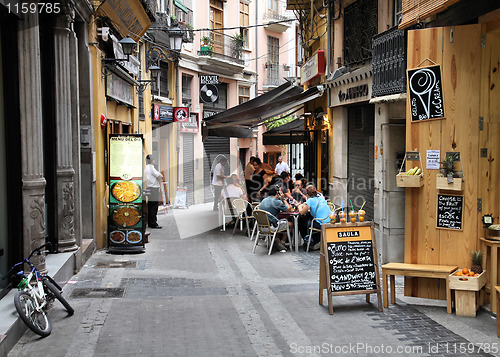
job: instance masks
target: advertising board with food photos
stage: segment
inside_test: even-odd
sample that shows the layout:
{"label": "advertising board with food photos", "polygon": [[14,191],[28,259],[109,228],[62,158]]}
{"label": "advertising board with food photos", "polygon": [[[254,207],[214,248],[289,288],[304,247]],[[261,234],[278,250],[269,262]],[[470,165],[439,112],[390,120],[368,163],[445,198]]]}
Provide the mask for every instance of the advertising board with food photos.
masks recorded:
{"label": "advertising board with food photos", "polygon": [[110,134],[109,143],[109,190],[108,241],[108,249],[117,251],[124,250],[144,250],[144,239],[143,200],[143,138],[141,134]]}

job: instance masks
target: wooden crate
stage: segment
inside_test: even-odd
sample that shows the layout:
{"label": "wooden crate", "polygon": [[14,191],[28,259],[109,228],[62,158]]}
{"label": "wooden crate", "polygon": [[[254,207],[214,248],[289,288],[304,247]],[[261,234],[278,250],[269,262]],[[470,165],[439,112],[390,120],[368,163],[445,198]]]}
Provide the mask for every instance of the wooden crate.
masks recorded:
{"label": "wooden crate", "polygon": [[449,276],[449,283],[450,289],[461,290],[475,291],[479,291],[486,283],[487,279],[486,271],[484,270],[480,275],[475,277],[467,276],[458,276],[454,275],[454,273]]}
{"label": "wooden crate", "polygon": [[448,177],[443,177],[437,176],[436,179],[436,188],[440,190],[461,191],[463,191],[464,187],[464,182],[463,178],[454,178],[454,180],[452,183],[448,183],[447,178]]}
{"label": "wooden crate", "polygon": [[423,176],[422,174],[416,175],[406,175],[406,173],[398,173],[396,177],[396,182],[398,187],[422,187],[423,185]]}
{"label": "wooden crate", "polygon": [[486,282],[487,278],[486,271],[483,271],[478,277],[462,276],[457,276],[452,273],[449,277],[449,285],[450,289],[455,290],[455,307],[457,316],[475,317],[480,304],[480,297],[479,292]]}

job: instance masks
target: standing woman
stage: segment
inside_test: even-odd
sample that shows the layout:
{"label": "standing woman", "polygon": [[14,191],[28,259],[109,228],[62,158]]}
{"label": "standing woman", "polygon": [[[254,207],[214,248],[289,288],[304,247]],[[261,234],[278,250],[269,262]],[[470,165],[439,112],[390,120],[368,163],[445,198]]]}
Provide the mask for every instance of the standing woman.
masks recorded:
{"label": "standing woman", "polygon": [[[313,234],[313,237],[308,237],[310,227],[314,218],[324,219],[323,223],[331,222],[329,216],[331,212],[327,202],[322,194],[318,192],[314,185],[311,184],[306,187],[306,192],[307,198],[306,202],[299,205],[298,210],[301,215],[305,215],[309,212],[312,218],[299,224],[299,230],[304,238],[304,250],[307,246],[307,239],[312,239],[310,246],[310,250],[318,250],[320,247],[320,233]],[[314,221],[314,228],[320,229],[321,225],[320,222]]]}

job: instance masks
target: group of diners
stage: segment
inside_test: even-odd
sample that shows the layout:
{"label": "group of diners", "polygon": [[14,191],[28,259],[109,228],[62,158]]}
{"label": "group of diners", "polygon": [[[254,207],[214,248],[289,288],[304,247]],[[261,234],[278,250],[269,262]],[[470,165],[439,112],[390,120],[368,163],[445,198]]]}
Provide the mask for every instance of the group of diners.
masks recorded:
{"label": "group of diners", "polygon": [[[316,218],[321,219],[323,223],[329,223],[331,210],[324,196],[299,173],[294,176],[295,180],[291,180],[288,166],[279,156],[275,171],[263,168],[261,160],[257,157],[251,157],[244,171],[245,184],[243,185],[238,175],[224,176],[224,169],[228,161],[224,159],[215,167],[213,184],[217,178],[222,183],[220,190],[214,189],[214,211],[217,206],[217,202],[227,198],[241,198],[253,203],[260,209],[269,213],[270,224],[281,230],[282,226],[278,226],[278,222],[275,218],[282,212],[288,212],[295,211],[298,215],[298,230],[303,239],[303,245],[305,250],[310,238],[309,250],[318,250],[320,246],[320,233],[316,232],[309,238],[310,225],[314,224],[315,228],[320,228],[320,222],[312,220]],[[275,241],[273,248],[284,253],[289,245],[286,234],[281,234]],[[289,232],[293,231],[294,220],[288,215]],[[224,179],[226,184],[224,187]]]}

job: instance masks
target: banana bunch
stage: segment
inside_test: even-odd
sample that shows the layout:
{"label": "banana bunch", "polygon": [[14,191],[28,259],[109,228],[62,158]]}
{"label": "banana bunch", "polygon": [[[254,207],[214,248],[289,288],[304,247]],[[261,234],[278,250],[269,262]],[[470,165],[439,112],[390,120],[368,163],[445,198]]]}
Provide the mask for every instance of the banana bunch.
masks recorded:
{"label": "banana bunch", "polygon": [[416,167],[409,169],[406,173],[406,175],[418,175],[422,172],[421,167],[420,169],[417,165]]}

